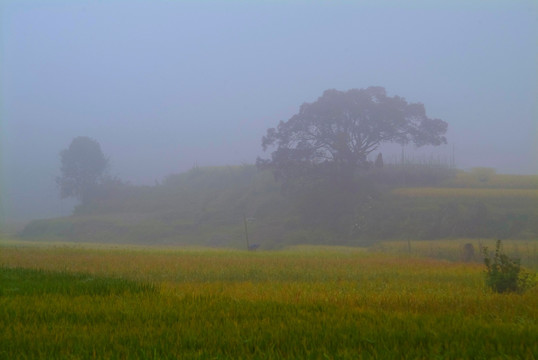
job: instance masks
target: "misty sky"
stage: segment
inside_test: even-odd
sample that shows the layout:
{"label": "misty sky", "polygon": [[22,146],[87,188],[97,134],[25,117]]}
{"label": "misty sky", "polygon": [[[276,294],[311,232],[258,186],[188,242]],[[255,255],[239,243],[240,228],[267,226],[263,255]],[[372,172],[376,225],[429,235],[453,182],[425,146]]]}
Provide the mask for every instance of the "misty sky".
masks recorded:
{"label": "misty sky", "polygon": [[536,174],[538,170],[538,2],[534,1],[201,1],[36,1],[0,0],[0,128],[2,181],[1,200],[5,218],[24,219],[69,213],[73,202],[59,201],[54,179],[59,175],[59,154],[75,136],[88,136],[97,140],[111,160],[111,173],[135,184],[153,184],[167,175],[199,166],[252,163],[262,153],[260,143],[267,128],[291,117],[303,102],[313,102],[328,88],[343,90],[383,85],[389,94],[402,96],[412,102],[424,102],[428,116],[449,122],[448,147],[423,149],[420,156],[438,154],[449,157],[454,147],[457,167],[466,169],[477,166],[496,167],[498,172]]}

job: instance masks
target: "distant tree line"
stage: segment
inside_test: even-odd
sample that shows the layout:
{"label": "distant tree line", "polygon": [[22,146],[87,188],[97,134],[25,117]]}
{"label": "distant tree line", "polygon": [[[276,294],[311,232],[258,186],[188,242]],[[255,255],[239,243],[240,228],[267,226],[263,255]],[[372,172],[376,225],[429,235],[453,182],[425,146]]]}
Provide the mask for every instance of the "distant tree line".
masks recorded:
{"label": "distant tree line", "polygon": [[[390,192],[396,187],[437,186],[457,176],[457,170],[441,164],[387,164],[377,149],[382,143],[412,144],[419,146],[445,144],[447,125],[443,120],[427,118],[423,104],[408,103],[399,96],[389,97],[382,87],[346,91],[328,90],[315,102],[303,104],[297,114],[269,129],[262,139],[263,150],[274,149],[268,159],[257,158],[257,166],[210,168],[195,168],[185,173],[166,177],[161,183],[151,187],[132,186],[110,175],[110,162],[97,141],[83,136],[73,139],[69,146],[60,152],[61,174],[57,179],[61,197],[76,197],[81,203],[76,209],[77,214],[137,213],[122,223],[103,218],[99,226],[111,236],[160,238],[173,239],[179,235],[198,239],[200,232],[212,232],[211,239],[234,238],[245,232],[242,226],[245,215],[256,217],[256,237],[275,242],[334,242],[351,244],[398,238],[428,239],[452,237],[515,237],[538,233],[538,229],[532,220],[537,210],[525,201],[502,202],[508,206],[506,210],[490,199],[438,199],[402,197]],[[495,171],[479,169],[470,174],[478,179],[476,183],[483,186],[493,181]],[[84,224],[63,224],[57,228],[78,238],[84,231]],[[38,233],[51,222],[30,225],[26,233]],[[130,219],[145,219],[133,224]],[[54,225],[46,231],[56,231]]]}

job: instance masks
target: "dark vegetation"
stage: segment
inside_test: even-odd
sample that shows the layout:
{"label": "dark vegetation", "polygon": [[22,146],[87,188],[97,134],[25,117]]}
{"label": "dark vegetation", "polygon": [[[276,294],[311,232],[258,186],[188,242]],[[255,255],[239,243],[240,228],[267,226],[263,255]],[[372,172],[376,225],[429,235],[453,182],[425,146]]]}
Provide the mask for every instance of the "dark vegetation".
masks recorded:
{"label": "dark vegetation", "polygon": [[512,258],[503,252],[501,239],[496,242],[496,248],[493,254],[489,254],[487,246],[483,248],[484,260],[487,269],[486,274],[486,284],[494,291],[499,293],[512,292],[522,293],[535,285],[535,275],[521,269],[520,258]]}
{"label": "dark vegetation", "polygon": [[[507,176],[494,174],[487,182],[478,181],[476,173],[458,171],[442,165],[386,164],[383,168],[371,168],[356,180],[358,190],[349,208],[342,208],[340,199],[347,195],[337,188],[321,185],[303,184],[298,180],[281,187],[270,171],[261,171],[252,165],[229,167],[194,168],[185,173],[169,176],[156,186],[134,186],[118,182],[112,182],[101,185],[99,195],[90,202],[77,207],[72,217],[33,221],[20,234],[26,239],[42,238],[72,241],[141,243],[246,247],[244,217],[248,218],[249,241],[267,249],[293,244],[328,244],[367,245],[378,240],[395,239],[433,239],[457,237],[482,238],[536,238],[538,233],[536,197],[527,197],[525,191],[538,190],[538,178],[530,176]],[[479,190],[501,187],[503,183],[512,183],[515,188],[527,188],[520,197],[484,196],[466,192],[449,196],[436,195],[436,189],[469,187]],[[433,189],[431,194],[408,196],[401,195],[393,189],[427,187]]]}
{"label": "dark vegetation", "polygon": [[74,138],[68,148],[60,151],[61,169],[61,176],[57,177],[56,181],[60,191],[61,198],[76,197],[81,203],[86,203],[96,196],[99,187],[106,179],[105,175],[109,165],[109,161],[105,156],[102,151],[99,143],[93,139],[82,136]]}
{"label": "dark vegetation", "polygon": [[[288,181],[299,178],[304,182],[317,182],[321,181],[342,187],[349,193],[354,189],[353,183],[359,171],[373,166],[367,157],[383,143],[413,144],[417,146],[445,144],[446,140],[447,123],[439,119],[431,119],[426,116],[424,105],[419,103],[408,103],[400,96],[388,97],[383,87],[370,87],[366,89],[353,89],[348,91],[328,90],[313,103],[304,103],[300,108],[299,112],[287,121],[281,121],[276,128],[270,128],[262,139],[262,146],[265,152],[269,147],[276,147],[269,159],[258,159],[257,163],[259,167],[272,169],[276,177]],[[380,168],[384,162],[379,156],[375,164]]]}
{"label": "dark vegetation", "polygon": [[12,268],[0,267],[0,296],[25,296],[46,295],[53,294],[71,296],[80,296],[84,295],[95,296],[121,295],[127,293],[133,294],[140,293],[148,293],[157,291],[153,285],[144,283],[140,283],[122,278],[115,278],[91,275],[82,273],[78,274],[67,272],[57,272],[41,270],[21,268]]}

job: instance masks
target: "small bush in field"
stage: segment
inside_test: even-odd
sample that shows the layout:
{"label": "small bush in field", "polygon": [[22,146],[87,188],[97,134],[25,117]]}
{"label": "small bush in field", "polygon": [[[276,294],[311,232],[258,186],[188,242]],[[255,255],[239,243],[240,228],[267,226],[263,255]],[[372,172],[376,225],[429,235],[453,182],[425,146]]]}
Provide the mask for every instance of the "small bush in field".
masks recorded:
{"label": "small bush in field", "polygon": [[483,247],[484,261],[487,268],[486,279],[486,284],[493,290],[498,293],[513,292],[521,293],[534,285],[534,275],[526,272],[522,271],[520,264],[520,259],[513,259],[502,252],[502,245],[500,240],[497,239],[496,248],[492,258],[488,252],[488,247]]}

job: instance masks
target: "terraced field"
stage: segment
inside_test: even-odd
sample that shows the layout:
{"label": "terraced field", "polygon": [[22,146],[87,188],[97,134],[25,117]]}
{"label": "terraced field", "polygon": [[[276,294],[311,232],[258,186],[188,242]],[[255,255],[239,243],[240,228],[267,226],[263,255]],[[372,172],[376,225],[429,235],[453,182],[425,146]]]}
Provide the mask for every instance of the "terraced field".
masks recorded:
{"label": "terraced field", "polygon": [[462,198],[485,199],[525,199],[538,201],[538,189],[514,189],[506,188],[502,189],[484,188],[438,188],[418,187],[416,188],[398,188],[393,191],[395,194],[403,196],[420,197],[451,198]]}

